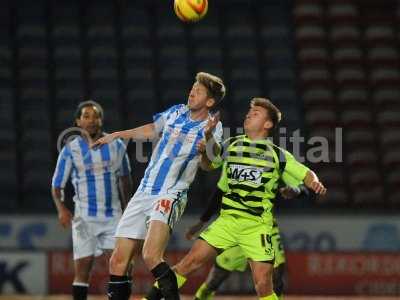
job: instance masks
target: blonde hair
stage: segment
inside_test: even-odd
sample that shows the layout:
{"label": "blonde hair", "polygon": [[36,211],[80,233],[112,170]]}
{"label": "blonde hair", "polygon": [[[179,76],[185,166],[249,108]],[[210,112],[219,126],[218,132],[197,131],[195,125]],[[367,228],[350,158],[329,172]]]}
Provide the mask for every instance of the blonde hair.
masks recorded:
{"label": "blonde hair", "polygon": [[224,84],[221,78],[218,77],[209,73],[204,72],[200,72],[196,74],[196,81],[205,86],[208,92],[208,96],[214,99],[215,100],[215,104],[218,104],[224,98],[226,91],[225,85]]}
{"label": "blonde hair", "polygon": [[273,128],[271,129],[275,129],[280,121],[281,121],[282,115],[281,111],[268,99],[266,98],[253,98],[251,101],[251,107],[255,106],[259,106],[265,108],[269,117],[273,123]]}

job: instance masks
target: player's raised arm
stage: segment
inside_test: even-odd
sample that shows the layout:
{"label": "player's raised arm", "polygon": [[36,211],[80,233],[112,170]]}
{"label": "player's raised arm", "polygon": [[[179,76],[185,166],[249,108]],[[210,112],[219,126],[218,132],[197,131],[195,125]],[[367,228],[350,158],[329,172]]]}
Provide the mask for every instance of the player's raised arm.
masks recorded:
{"label": "player's raised arm", "polygon": [[154,123],[150,123],[145,125],[131,129],[111,133],[104,136],[99,139],[92,144],[91,147],[94,147],[109,143],[114,140],[118,138],[125,139],[123,140],[138,139],[152,139],[156,137],[156,132]]}
{"label": "player's raised arm", "polygon": [[222,136],[222,127],[220,121],[220,116],[219,111],[212,116],[208,118],[207,124],[204,130],[204,135],[205,139],[204,139],[197,144],[197,149],[200,156],[200,166],[204,171],[210,171],[216,168],[213,166],[213,162],[216,158],[220,156],[221,150],[221,146],[220,144]]}

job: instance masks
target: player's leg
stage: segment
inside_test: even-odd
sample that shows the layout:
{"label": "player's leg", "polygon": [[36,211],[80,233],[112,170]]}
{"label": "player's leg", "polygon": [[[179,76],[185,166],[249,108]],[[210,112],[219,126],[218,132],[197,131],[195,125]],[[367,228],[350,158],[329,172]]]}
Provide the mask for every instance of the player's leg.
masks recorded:
{"label": "player's leg", "polygon": [[110,280],[108,286],[108,296],[110,300],[125,300],[129,299],[131,291],[131,284],[130,269],[131,265],[141,253],[147,230],[146,225],[146,221],[150,213],[153,201],[153,200],[145,195],[138,193],[136,193],[127,206],[118,224],[115,235],[117,237],[114,249],[110,259],[109,266]]}
{"label": "player's leg", "polygon": [[162,294],[167,300],[172,299],[179,299],[179,295],[177,283],[177,277],[170,267],[164,260],[164,253],[167,246],[170,235],[170,226],[159,220],[154,220],[150,222],[149,229],[145,240],[142,253],[145,264],[152,273],[158,283],[158,285]]}
{"label": "player's leg", "polygon": [[[177,284],[179,289],[183,284],[187,275],[196,270],[207,261],[213,259],[217,254],[217,249],[223,249],[233,247],[235,244],[232,234],[236,230],[231,230],[230,223],[232,217],[228,216],[222,217],[220,216],[203,232],[198,240],[196,240],[188,254],[176,265],[173,268],[177,277]],[[151,300],[157,300],[161,299],[160,293],[156,290],[159,288],[155,284],[147,295],[146,295],[144,299]]]}
{"label": "player's leg", "polygon": [[93,264],[96,247],[96,238],[94,232],[94,225],[86,220],[78,216],[75,216],[72,221],[72,234],[73,248],[74,270],[74,278],[72,286],[73,300],[86,300],[88,291],[90,274]]}
{"label": "player's leg", "polygon": [[251,270],[252,270],[253,279],[256,291],[258,295],[260,300],[278,300],[278,298],[273,291],[272,273],[273,273],[273,262],[268,262],[250,261]]}
{"label": "player's leg", "polygon": [[88,291],[89,283],[90,272],[92,268],[94,260],[94,256],[84,257],[74,260],[74,277],[72,289],[73,297],[74,300],[86,300]]}
{"label": "player's leg", "polygon": [[[185,282],[188,275],[196,270],[202,266],[206,262],[215,258],[217,254],[216,249],[211,246],[205,241],[201,239],[197,239],[187,255],[172,268],[174,270],[176,277],[176,284],[179,289]],[[159,290],[157,285],[154,285],[147,295],[142,299],[153,300],[159,300],[163,297]],[[157,283],[159,284],[159,280]]]}
{"label": "player's leg", "polygon": [[128,274],[128,270],[130,270],[130,266],[133,261],[140,255],[142,247],[143,241],[126,238],[117,238],[116,244],[110,259],[109,266],[110,280],[108,286],[108,296],[110,300],[125,300],[129,299],[131,292],[131,281],[130,274]]}
{"label": "player's leg", "polygon": [[177,282],[184,281],[180,276],[174,273],[170,267],[164,260],[164,253],[168,243],[171,231],[179,220],[185,208],[187,201],[187,193],[177,192],[158,196],[152,207],[152,211],[150,217],[149,227],[143,249],[143,257],[147,266],[152,273],[156,280],[156,285],[147,296],[153,299],[159,298],[162,294],[166,299],[179,299],[178,284]]}
{"label": "player's leg", "polygon": [[219,267],[216,262],[212,267],[208,276],[205,282],[201,284],[201,285],[198,289],[195,294],[195,300],[210,300],[214,298],[215,293],[223,282],[228,278],[231,273],[232,272]]}
{"label": "player's leg", "polygon": [[213,299],[214,294],[225,280],[229,277],[230,273],[234,271],[243,272],[247,267],[248,262],[246,257],[240,247],[236,246],[228,249],[223,252],[216,257],[215,263],[211,270],[209,275],[204,283],[200,287],[197,291],[195,295],[196,299],[202,300],[203,299]]}
{"label": "player's leg", "polygon": [[238,222],[240,222],[242,229],[238,235],[239,244],[245,255],[249,260],[252,272],[255,288],[260,299],[267,300],[274,300],[278,299],[276,295],[273,291],[273,286],[272,277],[275,254],[272,244],[271,234],[272,230],[272,219],[266,218],[261,221],[244,218],[238,218]]}

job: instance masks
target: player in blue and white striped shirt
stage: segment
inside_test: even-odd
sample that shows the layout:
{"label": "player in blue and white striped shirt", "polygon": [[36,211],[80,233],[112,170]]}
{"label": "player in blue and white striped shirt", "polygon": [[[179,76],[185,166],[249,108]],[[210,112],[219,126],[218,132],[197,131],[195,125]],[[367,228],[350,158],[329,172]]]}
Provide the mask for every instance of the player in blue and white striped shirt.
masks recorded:
{"label": "player in blue and white striped shirt", "polygon": [[[170,236],[170,232],[183,213],[187,200],[187,192],[201,161],[197,149],[197,144],[204,138],[205,134],[213,134],[215,140],[220,141],[222,137],[222,125],[217,119],[211,116],[209,112],[225,95],[225,88],[221,79],[208,73],[198,73],[194,84],[190,92],[187,104],[175,105],[163,112],[155,115],[153,123],[138,128],[114,133],[99,140],[97,144],[104,144],[116,138],[132,139],[160,137],[140,185],[125,211],[118,225],[116,236],[117,240],[110,262],[109,300],[128,300],[130,293],[130,283],[126,275],[129,263],[142,252],[145,263],[157,280],[165,299],[179,299],[175,274],[164,260],[164,252]],[[211,128],[212,122],[217,129],[212,133],[206,128]]]}
{"label": "player in blue and white striped shirt", "polygon": [[[107,251],[109,256],[115,244],[114,236],[116,226],[122,213],[121,204],[124,208],[131,194],[130,166],[126,151],[126,147],[121,139],[116,139],[112,143],[103,145],[97,149],[91,149],[89,145],[103,135],[102,128],[103,111],[100,105],[92,100],[81,103],[78,107],[76,115],[76,122],[84,134],[75,138],[64,146],[60,152],[52,182],[52,195],[57,208],[60,222],[63,227],[72,226],[74,266],[75,273],[73,285],[73,294],[74,300],[86,299],[90,272],[95,257]],[[73,215],[63,202],[63,190],[70,177],[75,191],[73,199],[75,204],[75,210]]]}

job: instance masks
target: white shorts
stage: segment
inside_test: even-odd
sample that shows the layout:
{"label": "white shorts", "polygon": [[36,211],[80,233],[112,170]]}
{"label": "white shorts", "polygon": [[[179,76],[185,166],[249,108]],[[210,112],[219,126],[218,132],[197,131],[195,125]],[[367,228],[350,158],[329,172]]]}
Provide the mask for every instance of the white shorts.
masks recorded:
{"label": "white shorts", "polygon": [[169,225],[171,231],[183,214],[187,201],[187,192],[180,192],[157,195],[151,195],[139,192],[135,194],[129,202],[125,210],[117,227],[115,237],[119,237],[144,240],[145,239],[148,227],[150,221],[157,220]]}
{"label": "white shorts", "polygon": [[120,217],[111,218],[106,220],[88,220],[76,215],[72,221],[73,256],[74,260],[85,257],[93,256],[100,256],[104,250],[113,250],[115,245],[115,240],[114,236],[116,227]]}

